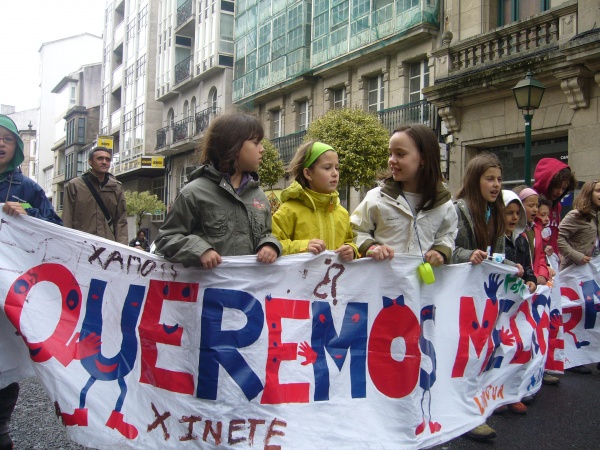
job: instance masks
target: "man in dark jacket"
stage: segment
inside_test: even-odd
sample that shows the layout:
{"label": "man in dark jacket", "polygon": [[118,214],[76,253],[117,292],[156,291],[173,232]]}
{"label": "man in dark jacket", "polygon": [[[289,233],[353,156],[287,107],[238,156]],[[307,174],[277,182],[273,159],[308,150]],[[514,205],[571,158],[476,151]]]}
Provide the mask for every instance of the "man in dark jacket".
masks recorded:
{"label": "man in dark jacket", "polygon": [[[65,226],[128,245],[127,223],[127,216],[125,198],[121,183],[109,172],[112,156],[111,151],[104,147],[95,147],[90,151],[89,158],[90,170],[80,177],[72,179],[65,186],[63,213],[62,218]],[[86,182],[85,177],[89,180],[91,186],[98,194],[110,216],[110,223]]]}

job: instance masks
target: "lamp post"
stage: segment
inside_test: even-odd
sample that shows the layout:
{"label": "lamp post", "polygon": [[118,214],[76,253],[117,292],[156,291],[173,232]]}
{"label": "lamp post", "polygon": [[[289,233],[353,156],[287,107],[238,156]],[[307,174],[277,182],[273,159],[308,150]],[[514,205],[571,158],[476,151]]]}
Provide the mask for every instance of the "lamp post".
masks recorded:
{"label": "lamp post", "polygon": [[524,175],[524,181],[526,185],[531,186],[531,121],[535,110],[539,108],[545,90],[545,86],[540,82],[533,78],[533,74],[529,71],[526,75],[524,79],[520,81],[512,88],[514,97],[518,108],[521,109],[525,120],[525,152]]}

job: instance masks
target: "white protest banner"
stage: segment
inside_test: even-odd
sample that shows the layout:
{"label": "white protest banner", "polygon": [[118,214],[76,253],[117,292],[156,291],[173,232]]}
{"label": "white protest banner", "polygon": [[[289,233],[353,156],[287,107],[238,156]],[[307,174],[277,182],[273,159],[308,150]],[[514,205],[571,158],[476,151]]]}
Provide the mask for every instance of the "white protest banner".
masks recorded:
{"label": "white protest banner", "polygon": [[568,368],[600,361],[600,257],[595,257],[587,264],[580,266],[571,266],[560,272],[560,290],[562,297],[562,318],[564,334],[563,346],[565,354],[564,368]]}
{"label": "white protest banner", "polygon": [[418,258],[400,257],[381,262],[368,259],[345,263],[331,252],[314,257],[306,254],[281,258],[273,265],[257,264],[255,256],[228,258],[215,270],[187,269],[142,251],[23,216],[16,218],[0,215],[0,308],[22,335],[38,375],[74,441],[96,448],[191,448],[221,445],[230,448],[423,448],[447,441],[482,423],[498,405],[514,402],[539,389],[548,352],[550,314],[554,303],[549,287],[540,287],[534,296],[525,293],[526,287],[509,266],[489,262],[476,266],[465,264],[435,269],[436,283],[424,286],[417,277]]}

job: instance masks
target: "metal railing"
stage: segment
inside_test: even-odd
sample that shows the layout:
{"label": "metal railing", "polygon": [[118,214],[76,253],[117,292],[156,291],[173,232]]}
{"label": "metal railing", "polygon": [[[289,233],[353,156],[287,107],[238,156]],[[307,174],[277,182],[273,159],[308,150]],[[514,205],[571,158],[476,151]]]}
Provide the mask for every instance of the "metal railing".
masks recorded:
{"label": "metal railing", "polygon": [[291,160],[296,150],[302,143],[306,134],[306,131],[301,131],[287,135],[277,138],[271,140],[271,142],[279,151],[280,156],[284,163],[284,164],[288,164]]}
{"label": "metal railing", "polygon": [[192,15],[192,8],[193,4],[192,0],[189,0],[177,8],[177,27],[178,27],[185,23]]}
{"label": "metal railing", "polygon": [[192,73],[193,63],[193,55],[190,55],[189,57],[183,60],[175,66],[175,85],[180,83],[191,77]]}
{"label": "metal railing", "polygon": [[219,114],[220,108],[217,107],[213,108],[208,108],[199,112],[195,113],[195,129],[194,134],[198,134],[204,132],[208,127],[212,120]]}
{"label": "metal railing", "polygon": [[157,131],[157,137],[156,141],[157,143],[157,147],[155,148],[159,149],[167,146],[167,133],[169,129],[169,127],[165,127],[158,130]]}
{"label": "metal railing", "polygon": [[414,102],[383,110],[377,113],[380,121],[385,128],[391,133],[396,128],[400,125],[416,124],[418,123],[426,125],[433,129],[436,129],[438,120],[437,109],[434,105],[424,100]]}
{"label": "metal railing", "polygon": [[183,119],[173,124],[173,143],[181,141],[191,137],[191,134],[189,124],[193,122],[194,118],[190,116]]}

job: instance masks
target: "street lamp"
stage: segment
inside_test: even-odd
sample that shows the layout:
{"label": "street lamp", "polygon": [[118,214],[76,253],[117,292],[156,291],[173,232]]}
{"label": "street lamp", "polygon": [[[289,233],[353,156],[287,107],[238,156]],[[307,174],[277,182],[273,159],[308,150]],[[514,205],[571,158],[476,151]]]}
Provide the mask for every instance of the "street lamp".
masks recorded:
{"label": "street lamp", "polygon": [[531,121],[535,110],[539,108],[545,90],[545,86],[540,82],[532,78],[533,74],[529,71],[526,75],[524,79],[520,81],[512,88],[517,107],[522,110],[523,115],[525,119],[525,151],[524,180],[525,184],[531,186]]}

